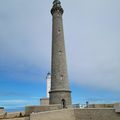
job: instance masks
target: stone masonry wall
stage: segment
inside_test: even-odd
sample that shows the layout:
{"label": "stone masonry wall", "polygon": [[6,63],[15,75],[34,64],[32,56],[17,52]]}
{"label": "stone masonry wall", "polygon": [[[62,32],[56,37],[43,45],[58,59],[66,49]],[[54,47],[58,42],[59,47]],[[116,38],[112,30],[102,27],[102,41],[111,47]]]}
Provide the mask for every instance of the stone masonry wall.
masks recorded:
{"label": "stone masonry wall", "polygon": [[37,113],[31,114],[30,119],[31,120],[75,120],[74,113],[74,111],[70,109],[65,109],[67,110],[59,110],[48,112]]}
{"label": "stone masonry wall", "polygon": [[48,112],[38,113],[31,114],[30,119],[31,120],[120,120],[120,113],[116,113],[115,110],[116,109],[97,109],[93,108],[95,109],[67,109]]}
{"label": "stone masonry wall", "polygon": [[59,105],[55,105],[43,106],[27,106],[25,109],[25,115],[30,115],[31,113],[35,113],[47,111],[57,110],[62,109],[62,106],[58,104]]}
{"label": "stone masonry wall", "polygon": [[9,113],[6,112],[2,113],[0,115],[0,120],[29,120],[29,116],[26,116],[24,112],[13,112]]}
{"label": "stone masonry wall", "polygon": [[103,108],[99,109],[75,109],[74,112],[76,120],[120,120],[120,113],[116,113],[115,110],[116,109],[106,109]]}
{"label": "stone masonry wall", "polygon": [[97,109],[95,108],[86,108],[84,109],[66,109],[58,110],[50,111],[35,113],[33,113],[29,116],[31,117],[10,118],[0,119],[1,120],[120,120],[120,112],[116,113],[118,112],[115,112],[115,109],[111,108],[106,108],[108,109],[102,108]]}
{"label": "stone masonry wall", "polygon": [[21,118],[17,118],[5,119],[0,119],[3,120],[30,120],[29,117],[23,117]]}

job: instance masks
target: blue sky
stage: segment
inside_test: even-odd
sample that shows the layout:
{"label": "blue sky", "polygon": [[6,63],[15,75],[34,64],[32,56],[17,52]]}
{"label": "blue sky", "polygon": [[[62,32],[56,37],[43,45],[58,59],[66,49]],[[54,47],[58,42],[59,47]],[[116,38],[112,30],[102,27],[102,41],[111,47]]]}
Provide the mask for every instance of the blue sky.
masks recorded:
{"label": "blue sky", "polygon": [[[120,45],[120,2],[119,0],[77,0],[75,1],[61,0],[63,8],[65,12],[63,16],[66,48],[68,69],[69,78],[71,86],[72,93],[73,103],[85,103],[87,100],[91,103],[111,103],[120,101],[120,55],[119,53],[120,49],[119,45]],[[49,72],[51,67],[51,55],[52,17],[50,13],[50,10],[52,6],[52,0],[0,0],[0,106],[4,106],[6,108],[13,108],[20,107],[28,105],[35,105],[39,104],[39,99],[46,96],[46,82],[45,80],[47,72]]]}

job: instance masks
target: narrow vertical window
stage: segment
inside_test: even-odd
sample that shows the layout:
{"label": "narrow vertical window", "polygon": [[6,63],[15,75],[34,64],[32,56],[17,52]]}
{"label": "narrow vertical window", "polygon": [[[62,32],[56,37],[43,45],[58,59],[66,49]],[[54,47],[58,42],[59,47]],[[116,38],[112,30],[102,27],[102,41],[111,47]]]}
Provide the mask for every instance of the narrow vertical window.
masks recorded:
{"label": "narrow vertical window", "polygon": [[61,30],[60,29],[56,32],[59,34],[60,34]]}
{"label": "narrow vertical window", "polygon": [[62,76],[61,74],[60,79],[63,80],[63,75]]}

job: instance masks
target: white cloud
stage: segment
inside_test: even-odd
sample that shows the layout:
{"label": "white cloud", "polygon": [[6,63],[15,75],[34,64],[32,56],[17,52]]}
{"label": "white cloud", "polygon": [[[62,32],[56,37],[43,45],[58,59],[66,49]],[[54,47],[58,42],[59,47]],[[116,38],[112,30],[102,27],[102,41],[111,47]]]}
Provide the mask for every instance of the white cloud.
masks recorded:
{"label": "white cloud", "polygon": [[10,100],[12,99],[8,99],[6,100],[0,100],[0,104],[6,108],[4,109],[8,109],[11,108],[9,109],[16,108],[23,107],[31,105],[33,105],[34,102],[34,105],[38,105],[39,104],[39,100],[37,99],[14,99]]}
{"label": "white cloud", "polygon": [[[120,9],[118,4],[120,3],[118,0],[112,1],[113,0],[98,1],[94,0],[90,1],[87,0],[83,1],[70,1],[74,3],[70,5],[71,8],[69,8],[69,5],[64,5],[68,8],[66,8],[67,13],[65,15],[65,32],[68,57],[68,64],[70,79],[76,83],[82,85],[94,87],[107,89],[110,90],[120,91],[120,86],[119,88],[120,80],[120,53],[119,55],[120,47],[119,48],[120,40],[120,33],[119,35],[120,29],[120,13],[118,12]],[[73,7],[73,4],[74,4],[75,7]]]}

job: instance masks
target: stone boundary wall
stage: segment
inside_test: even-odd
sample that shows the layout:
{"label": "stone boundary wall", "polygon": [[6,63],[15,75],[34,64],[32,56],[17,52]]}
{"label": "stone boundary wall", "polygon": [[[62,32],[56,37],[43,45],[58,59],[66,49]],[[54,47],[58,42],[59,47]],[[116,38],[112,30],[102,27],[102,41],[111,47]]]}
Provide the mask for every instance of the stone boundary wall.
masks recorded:
{"label": "stone boundary wall", "polygon": [[116,109],[110,108],[112,109],[108,108],[98,108],[100,109],[92,108],[87,108],[83,109],[70,109],[58,110],[46,112],[34,113],[30,115],[30,120],[120,120],[120,113],[116,113],[115,110]]}
{"label": "stone boundary wall", "polygon": [[88,108],[113,108],[114,106],[114,104],[90,104],[89,103]]}
{"label": "stone boundary wall", "polygon": [[62,109],[62,106],[58,104],[56,105],[42,106],[27,106],[25,109],[25,115],[30,115],[31,113],[35,113],[47,111],[50,111]]}
{"label": "stone boundary wall", "polygon": [[30,120],[29,117],[21,117],[23,118],[18,118],[6,119],[0,119],[3,120]]}
{"label": "stone boundary wall", "polygon": [[46,112],[34,113],[30,115],[30,120],[75,120],[74,111],[71,109],[67,109],[65,110],[57,110]]}
{"label": "stone boundary wall", "polygon": [[116,113],[115,110],[116,109],[110,108],[101,108],[95,109],[97,108],[90,108],[92,109],[89,108],[87,109],[74,109],[74,112],[76,120],[120,120],[120,113]]}
{"label": "stone boundary wall", "polygon": [[[38,108],[42,106],[38,106],[37,110],[41,110],[44,112],[32,112],[30,115],[26,116],[25,112],[21,112],[11,113],[4,112],[0,114],[0,120],[120,120],[120,111],[118,111],[120,108],[120,104],[117,104],[113,107],[115,108],[75,108],[63,109],[59,109],[55,107],[56,105],[52,108],[56,109],[55,108],[58,110],[51,110],[51,109],[50,107],[49,109],[52,111],[44,111],[44,107],[41,109]],[[35,109],[36,111],[36,108],[34,105]],[[45,109],[46,110],[46,107]],[[48,110],[48,107],[47,109]]]}
{"label": "stone boundary wall", "polygon": [[1,120],[9,119],[7,120],[11,119],[10,120],[14,119],[18,119],[19,117],[20,120],[24,120],[22,119],[26,118],[25,112],[17,112],[9,113],[5,112],[1,114],[0,115],[0,120],[3,119]]}

